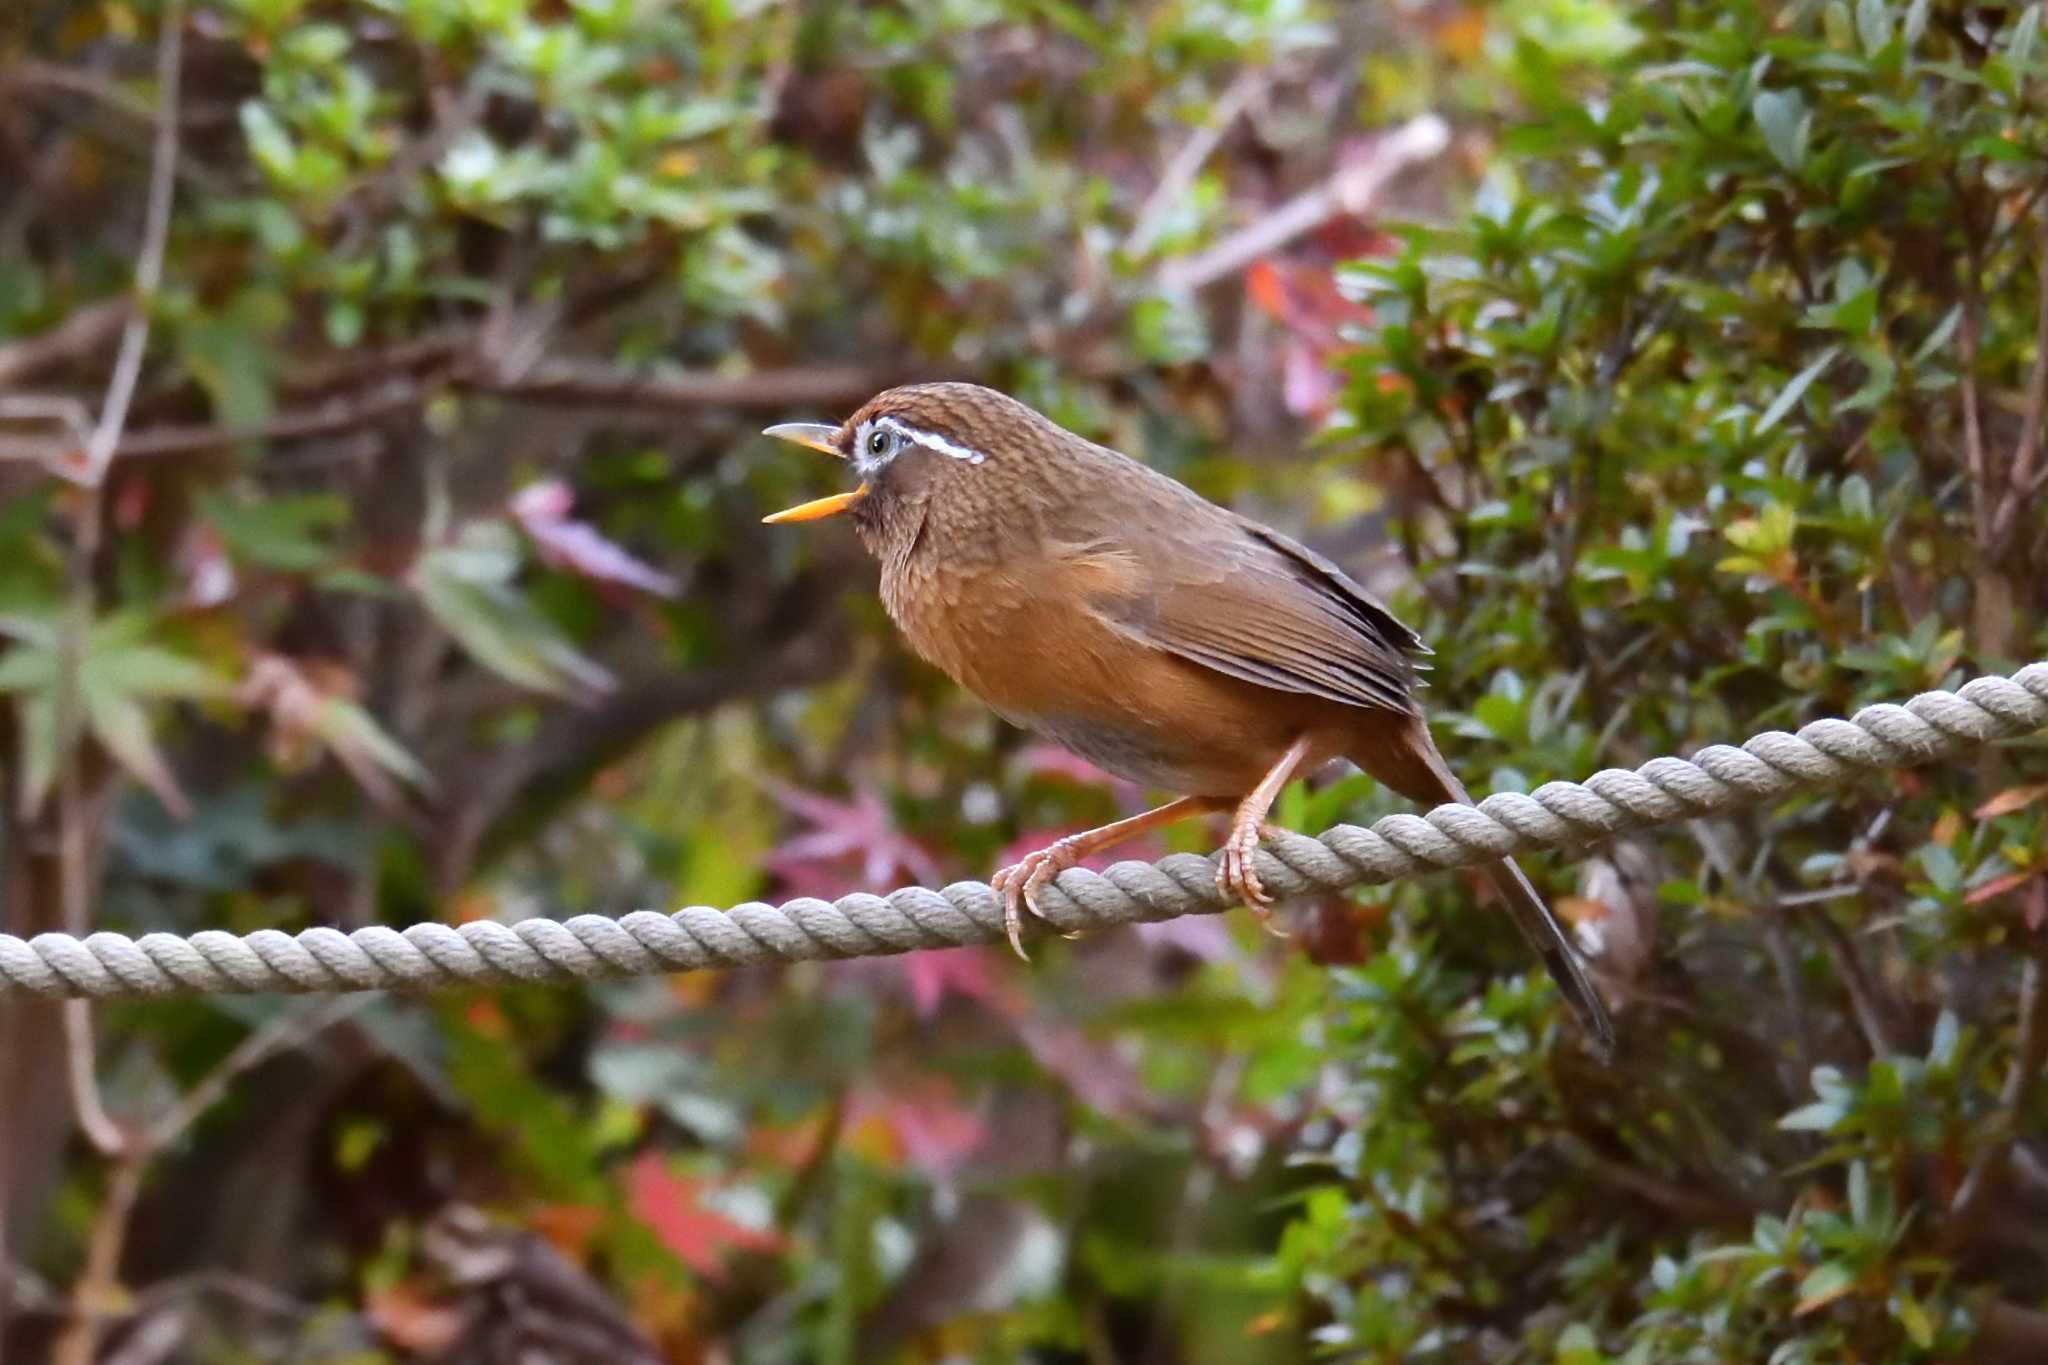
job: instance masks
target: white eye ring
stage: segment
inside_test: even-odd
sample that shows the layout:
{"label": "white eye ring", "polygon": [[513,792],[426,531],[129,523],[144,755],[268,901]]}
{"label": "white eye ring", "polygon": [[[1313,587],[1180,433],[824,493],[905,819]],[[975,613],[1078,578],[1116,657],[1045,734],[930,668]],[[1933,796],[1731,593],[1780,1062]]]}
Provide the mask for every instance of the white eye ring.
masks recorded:
{"label": "white eye ring", "polygon": [[895,434],[888,429],[878,427],[871,432],[866,441],[867,453],[870,457],[878,459],[884,458],[890,454],[895,444]]}

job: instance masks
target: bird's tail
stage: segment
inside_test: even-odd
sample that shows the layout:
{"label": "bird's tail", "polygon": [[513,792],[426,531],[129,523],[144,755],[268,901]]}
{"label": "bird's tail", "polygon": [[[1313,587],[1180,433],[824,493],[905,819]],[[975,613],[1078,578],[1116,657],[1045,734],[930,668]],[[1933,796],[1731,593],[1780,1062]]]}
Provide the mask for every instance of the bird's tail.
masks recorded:
{"label": "bird's tail", "polygon": [[[1484,868],[1522,936],[1540,959],[1603,1060],[1611,1059],[1616,1039],[1613,1023],[1587,976],[1564,927],[1513,860],[1503,859]],[[1377,729],[1370,741],[1349,757],[1368,773],[1406,797],[1419,802],[1472,804],[1468,793],[1441,757],[1420,718],[1413,718],[1399,729]]]}

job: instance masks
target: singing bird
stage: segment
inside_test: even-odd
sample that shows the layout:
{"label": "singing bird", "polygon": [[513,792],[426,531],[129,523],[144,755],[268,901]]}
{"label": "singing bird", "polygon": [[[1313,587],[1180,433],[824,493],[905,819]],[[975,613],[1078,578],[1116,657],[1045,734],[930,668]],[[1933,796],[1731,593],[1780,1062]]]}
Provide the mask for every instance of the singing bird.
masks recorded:
{"label": "singing bird", "polygon": [[[1064,429],[1023,403],[978,384],[932,382],[883,391],[841,424],[786,423],[764,433],[849,461],[859,486],[767,517],[772,524],[846,515],[880,566],[883,603],[909,645],[1012,723],[1046,736],[1107,772],[1179,797],[1135,817],[1063,838],[993,875],[1013,948],[1044,884],[1081,859],[1169,822],[1208,811],[1234,812],[1215,875],[1221,890],[1265,920],[1271,903],[1252,865],[1271,807],[1290,780],[1344,757],[1401,795],[1428,804],[1471,801],[1433,742],[1414,694],[1423,641],[1330,559],[1134,460]],[[1555,916],[1511,860],[1485,869],[1510,913],[1603,1055],[1612,1049],[1613,1027]]]}

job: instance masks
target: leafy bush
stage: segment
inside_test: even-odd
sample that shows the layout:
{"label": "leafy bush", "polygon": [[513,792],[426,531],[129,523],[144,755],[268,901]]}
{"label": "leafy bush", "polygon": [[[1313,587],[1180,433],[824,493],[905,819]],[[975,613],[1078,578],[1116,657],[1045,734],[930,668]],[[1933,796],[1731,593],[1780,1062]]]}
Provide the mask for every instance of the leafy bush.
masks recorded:
{"label": "leafy bush", "polygon": [[[1533,120],[1508,132],[1473,211],[1454,227],[1409,232],[1397,257],[1352,267],[1346,287],[1371,307],[1325,460],[1399,490],[1393,516],[1462,753],[1510,788],[1850,711],[2048,654],[2042,419],[2048,381],[2048,137],[2039,8],[1866,4],[1669,5],[1607,78],[1590,87],[1521,52]],[[2048,889],[2040,740],[1938,771],[1901,774],[1650,840],[1595,868],[1596,901],[1573,901],[1624,1011],[1625,1055],[1612,1071],[1588,1066],[1549,1008],[1514,988],[1474,989],[1502,940],[1441,883],[1404,889],[1389,949],[1339,982],[1330,1040],[1338,1082],[1321,1153],[1332,1182],[1308,1195],[1287,1257],[1322,1341],[1370,1356],[1594,1361],[1952,1359],[1975,1339],[1987,1353],[2039,1358],[2048,1275],[2041,1248]]]}

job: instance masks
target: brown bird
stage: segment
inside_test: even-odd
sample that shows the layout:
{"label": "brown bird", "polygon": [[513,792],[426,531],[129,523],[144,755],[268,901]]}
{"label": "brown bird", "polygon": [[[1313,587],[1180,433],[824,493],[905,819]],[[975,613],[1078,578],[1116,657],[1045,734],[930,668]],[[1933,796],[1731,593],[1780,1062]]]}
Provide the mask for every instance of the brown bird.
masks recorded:
{"label": "brown bird", "polygon": [[[1409,799],[1432,804],[1471,800],[1434,745],[1414,696],[1421,639],[1329,559],[1117,452],[1070,433],[1024,404],[977,384],[937,383],[885,390],[842,424],[785,423],[764,433],[851,461],[860,486],[765,518],[775,524],[847,514],[880,565],[883,603],[913,649],[1015,724],[1049,737],[1107,772],[1181,796],[1151,811],[1062,839],[994,875],[1011,941],[1021,954],[1021,918],[1047,881],[1085,857],[1176,819],[1209,811],[1235,811],[1216,872],[1218,887],[1265,919],[1271,904],[1252,866],[1270,808],[1289,781],[1341,756]],[[1494,886],[1603,1055],[1611,1049],[1614,1030],[1557,920],[1518,868],[1505,859],[1486,868]]]}

